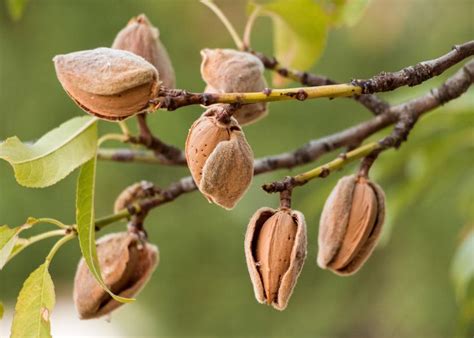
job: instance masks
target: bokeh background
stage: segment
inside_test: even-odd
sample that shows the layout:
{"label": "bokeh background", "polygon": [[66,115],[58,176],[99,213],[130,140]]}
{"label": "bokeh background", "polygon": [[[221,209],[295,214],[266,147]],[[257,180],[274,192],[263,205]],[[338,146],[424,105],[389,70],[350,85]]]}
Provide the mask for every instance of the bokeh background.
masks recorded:
{"label": "bokeh background", "polygon": [[[61,250],[51,267],[59,302],[52,321],[53,335],[85,335],[181,337],[443,337],[470,333],[460,330],[461,307],[457,301],[450,272],[452,260],[463,234],[473,227],[474,191],[473,164],[474,98],[472,90],[467,96],[442,108],[419,122],[406,145],[401,150],[385,152],[377,162],[372,175],[385,189],[388,197],[389,219],[382,243],[362,270],[353,277],[341,278],[316,266],[318,220],[325,199],[339,177],[354,171],[354,165],[323,180],[314,181],[295,191],[293,205],[307,217],[309,242],[308,258],[288,308],[280,313],[255,301],[244,258],[243,239],[248,219],[259,206],[277,206],[277,197],[265,194],[258,186],[286,175],[289,171],[280,171],[256,177],[249,192],[235,209],[229,212],[209,203],[198,193],[188,194],[151,212],[146,224],[151,241],[160,246],[161,262],[150,282],[134,304],[125,306],[113,314],[111,320],[77,321],[72,304],[72,281],[80,253],[77,243],[70,243]],[[110,45],[115,35],[133,15],[145,13],[158,28],[174,64],[179,88],[200,91],[204,86],[199,74],[200,48],[233,47],[233,42],[224,27],[207,8],[193,0],[44,0],[29,2],[22,19],[15,22],[7,14],[4,3],[0,3],[0,140],[17,134],[22,140],[33,140],[72,117],[83,114],[66,95],[56,79],[51,58],[57,54]],[[382,70],[395,70],[445,53],[455,44],[474,38],[474,3],[470,0],[373,0],[356,26],[330,30],[325,52],[312,70],[341,81],[372,76]],[[258,123],[244,129],[257,157],[290,150],[306,142],[370,118],[369,112],[350,99],[272,103],[270,116]],[[39,190],[19,187],[7,162],[0,163],[0,224],[21,225],[28,216],[56,218],[68,223],[74,222],[75,172],[55,186]],[[149,165],[104,163],[98,165],[96,215],[111,213],[114,199],[123,188],[145,178],[163,187],[188,173],[188,169]],[[5,304],[7,315],[1,323],[1,334],[7,335],[16,296],[28,274],[42,262],[53,242],[46,241],[27,249],[0,272],[0,300]],[[189,127],[203,110],[195,105],[175,112],[158,112],[149,119],[154,131],[168,142],[182,147]],[[272,27],[269,18],[258,19],[253,35],[253,48],[272,55]],[[383,96],[391,102],[398,102],[418,95],[437,85],[456,70],[459,66],[417,88],[405,88]],[[246,17],[244,1],[222,0],[217,2],[239,30],[243,29]],[[100,123],[100,132],[116,131],[118,127],[109,123]],[[104,231],[123,231],[126,223],[117,223]],[[335,157],[335,153],[319,159],[318,164]],[[297,173],[312,166],[292,170]]]}

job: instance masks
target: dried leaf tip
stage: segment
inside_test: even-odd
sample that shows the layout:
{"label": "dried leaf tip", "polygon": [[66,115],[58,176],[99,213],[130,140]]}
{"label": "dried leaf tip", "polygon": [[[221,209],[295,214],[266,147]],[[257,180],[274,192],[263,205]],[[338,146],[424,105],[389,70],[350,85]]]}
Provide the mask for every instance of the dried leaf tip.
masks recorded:
{"label": "dried leaf tip", "polygon": [[147,110],[151,99],[156,97],[159,88],[158,75],[155,67],[141,57],[129,52],[107,48],[97,48],[97,49],[81,51],[57,56],[53,59],[58,79],[69,96],[86,112],[104,119],[113,120],[121,120]]}
{"label": "dried leaf tip", "polygon": [[360,269],[371,254],[379,238],[385,217],[385,197],[382,189],[370,180],[352,175],[340,179],[328,198],[323,209],[321,216],[318,241],[319,247],[317,262],[320,267],[330,270],[340,275],[352,275]]}
{"label": "dried leaf tip", "polygon": [[245,252],[247,265],[257,301],[271,305],[278,310],[285,310],[303,266],[306,255],[307,240],[305,219],[301,212],[285,208],[273,209],[264,207],[256,211],[249,222],[245,238]]}

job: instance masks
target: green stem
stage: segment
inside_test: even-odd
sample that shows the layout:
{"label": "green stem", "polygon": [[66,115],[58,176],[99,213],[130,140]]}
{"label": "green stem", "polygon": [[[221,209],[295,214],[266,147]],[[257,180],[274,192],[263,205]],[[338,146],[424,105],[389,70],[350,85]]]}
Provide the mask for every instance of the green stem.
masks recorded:
{"label": "green stem", "polygon": [[71,227],[55,219],[49,218],[37,218],[33,224],[44,223],[52,224],[57,226],[62,229],[68,229]]}
{"label": "green stem", "polygon": [[57,236],[63,236],[66,234],[66,230],[61,229],[59,230],[54,230],[46,232],[43,233],[35,236],[33,236],[27,239],[22,239],[24,238],[19,239],[17,243],[22,245],[21,246],[21,247],[14,252],[8,257],[8,262],[21,252],[27,247],[35,243],[45,239]]}
{"label": "green stem", "polygon": [[98,146],[102,145],[104,142],[113,140],[118,141],[123,143],[127,141],[128,137],[127,135],[121,134],[106,134],[99,138],[98,142]]}
{"label": "green stem", "polygon": [[232,24],[222,11],[211,1],[213,0],[201,0],[201,2],[213,11],[225,26],[228,31],[233,39],[238,49],[241,50],[243,49],[244,45],[240,37]]}
{"label": "green stem", "polygon": [[61,247],[66,243],[76,237],[75,231],[65,236],[56,242],[55,244],[50,251],[45,261],[46,265],[50,266],[49,265],[54,256]]}
{"label": "green stem", "polygon": [[256,4],[254,9],[248,19],[244,30],[243,43],[243,48],[248,50],[250,48],[251,38],[251,33],[255,22],[261,10],[261,6],[260,6]]}
{"label": "green stem", "polygon": [[340,169],[349,163],[366,156],[370,154],[374,151],[382,148],[378,142],[373,142],[361,146],[327,163],[304,173],[294,176],[294,181],[298,183],[303,184],[306,182],[315,178],[324,177],[328,174],[336,170]]}
{"label": "green stem", "polygon": [[97,230],[99,230],[108,225],[115,222],[129,217],[130,213],[127,209],[123,209],[117,213],[101,218],[97,219],[95,222],[95,226]]}
{"label": "green stem", "polygon": [[211,94],[215,99],[214,103],[238,103],[245,104],[265,102],[293,100],[295,99],[301,101],[308,99],[322,98],[347,97],[355,95],[359,95],[363,92],[361,87],[348,84],[338,84],[336,85],[331,85],[308,87],[277,89],[272,89],[265,92],[231,93],[227,93]]}
{"label": "green stem", "polygon": [[131,134],[127,124],[126,121],[119,121],[118,123],[121,130],[123,134],[123,136],[127,137]]}

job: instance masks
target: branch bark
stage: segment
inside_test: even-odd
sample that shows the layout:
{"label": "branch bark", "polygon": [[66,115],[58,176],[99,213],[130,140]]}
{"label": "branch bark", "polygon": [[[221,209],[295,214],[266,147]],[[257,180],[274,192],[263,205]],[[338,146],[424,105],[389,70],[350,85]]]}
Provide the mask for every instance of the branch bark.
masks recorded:
{"label": "branch bark", "polygon": [[[424,114],[462,95],[474,83],[474,61],[470,61],[439,87],[422,96],[391,107],[388,111],[367,121],[345,130],[319,139],[311,141],[302,147],[293,151],[254,160],[255,175],[284,168],[290,168],[314,161],[322,155],[339,148],[358,144],[372,134],[390,125],[397,123],[391,134],[379,142],[372,149],[367,145],[363,146],[358,149],[383,150],[399,146],[406,138],[409,132],[418,118]],[[138,208],[132,208],[128,211],[124,210],[120,214],[122,219],[131,216],[134,210],[146,212],[161,205],[172,201],[183,194],[191,192],[197,189],[192,177],[188,176],[181,179],[162,190],[158,196],[138,202]],[[117,220],[116,214],[100,219],[100,225]],[[329,172],[322,170],[326,172],[318,177],[328,176]],[[368,155],[364,152],[360,153],[356,152],[360,155]],[[333,168],[340,168],[339,164]],[[343,163],[345,157],[341,156]]]}
{"label": "branch bark", "polygon": [[[381,152],[393,148],[398,148],[405,141],[421,115],[432,110],[441,105],[462,95],[471,86],[474,81],[474,61],[470,61],[454,75],[450,78],[441,86],[420,97],[395,106],[390,109],[391,115],[395,117],[396,123],[391,134],[377,142],[372,143],[360,146],[332,161],[323,165],[301,174],[287,177],[282,180],[262,185],[262,188],[269,193],[281,192],[287,190],[292,190],[294,187],[303,185],[313,179],[326,177],[335,170],[340,169],[348,163],[366,156],[370,157],[370,165]],[[361,168],[366,172],[369,168]]]}

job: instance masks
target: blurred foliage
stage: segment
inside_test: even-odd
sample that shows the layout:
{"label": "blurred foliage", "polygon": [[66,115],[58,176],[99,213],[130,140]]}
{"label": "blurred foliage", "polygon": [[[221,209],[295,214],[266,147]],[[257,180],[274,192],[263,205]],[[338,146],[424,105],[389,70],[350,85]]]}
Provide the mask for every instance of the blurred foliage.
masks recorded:
{"label": "blurred foliage", "polygon": [[[288,308],[282,314],[254,301],[243,252],[243,237],[248,219],[259,206],[276,206],[278,197],[265,195],[258,186],[281,177],[288,171],[281,171],[256,177],[251,189],[235,210],[228,212],[208,203],[199,193],[189,194],[153,212],[146,223],[151,241],[159,245],[162,259],[151,281],[134,304],[126,305],[114,315],[112,325],[121,326],[124,335],[174,336],[359,337],[442,337],[465,334],[473,320],[472,313],[457,302],[450,276],[451,261],[459,244],[458,232],[467,224],[472,224],[473,197],[472,114],[474,107],[472,95],[448,104],[422,119],[399,151],[388,151],[381,156],[374,168],[373,178],[385,188],[392,222],[385,246],[376,251],[363,269],[355,276],[342,278],[317,268],[315,263],[318,218],[325,199],[339,177],[352,172],[355,166],[295,190],[293,206],[305,214],[308,222],[309,251],[308,258]],[[167,47],[175,67],[179,87],[198,91],[205,87],[199,74],[200,48],[233,47],[231,38],[207,8],[192,0],[88,0],[76,1],[45,0],[29,2],[22,20],[13,22],[4,10],[0,12],[0,140],[16,134],[24,140],[34,140],[74,116],[84,115],[67,96],[56,79],[51,59],[55,54],[110,45],[115,35],[131,17],[143,12],[160,28],[160,37]],[[319,62],[312,70],[340,81],[371,76],[383,70],[390,71],[443,54],[453,45],[472,39],[474,31],[472,13],[474,4],[469,0],[418,0],[410,1],[372,0],[358,23],[350,28],[344,26],[330,31],[326,47]],[[270,117],[244,130],[257,157],[289,150],[311,139],[334,132],[371,117],[363,107],[349,100],[272,103]],[[16,184],[11,167],[2,162],[0,166],[0,224],[21,225],[28,216],[48,216],[74,223],[76,174],[45,190],[27,189]],[[110,213],[116,196],[125,186],[146,178],[164,186],[188,173],[188,169],[103,162],[98,165],[96,192],[97,216]],[[0,296],[10,311],[24,280],[42,261],[53,242],[47,240],[24,251],[0,272]],[[182,146],[189,127],[203,109],[189,106],[176,112],[160,112],[150,117],[151,126],[165,141]],[[63,248],[50,269],[59,293],[71,294],[73,276],[80,252],[77,243]],[[252,37],[253,49],[272,54],[272,22],[258,19]],[[405,88],[383,95],[391,102],[399,102],[425,92],[453,73],[459,66],[417,88]],[[245,22],[245,1],[222,0],[217,3],[242,32]],[[118,130],[112,123],[100,123],[100,133]],[[108,231],[118,231],[124,227],[124,223],[109,227]],[[338,155],[334,153],[319,159],[319,164]],[[467,260],[463,264],[468,272],[473,260]],[[291,172],[308,169],[308,165]]]}
{"label": "blurred foliage", "polygon": [[10,16],[12,20],[17,21],[21,18],[28,2],[28,0],[4,0],[8,10]]}
{"label": "blurred foliage", "polygon": [[459,247],[453,260],[452,271],[452,276],[456,289],[456,295],[461,308],[461,315],[459,319],[459,326],[458,331],[467,335],[474,330],[474,323],[472,319],[474,318],[474,266],[473,262],[474,252],[474,228],[471,223],[468,230]]}
{"label": "blurred foliage", "polygon": [[[329,17],[320,4],[311,0],[297,0],[291,1],[277,0],[259,6],[262,13],[271,17],[273,21],[273,29],[274,53],[277,60],[288,67],[296,69],[306,70],[317,60],[322,53],[325,46],[328,30]],[[275,74],[273,82],[280,86],[289,82],[289,81]],[[256,5],[252,5],[250,10],[255,10]]]}

